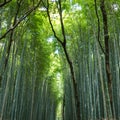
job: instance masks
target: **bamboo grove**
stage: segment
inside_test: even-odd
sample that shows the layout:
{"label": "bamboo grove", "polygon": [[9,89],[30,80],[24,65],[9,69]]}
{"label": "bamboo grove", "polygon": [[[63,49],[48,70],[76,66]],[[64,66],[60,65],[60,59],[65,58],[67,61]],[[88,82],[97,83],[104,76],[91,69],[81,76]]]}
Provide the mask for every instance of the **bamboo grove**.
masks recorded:
{"label": "bamboo grove", "polygon": [[0,0],[0,74],[0,120],[120,120],[120,47],[120,1],[110,0],[57,0]]}

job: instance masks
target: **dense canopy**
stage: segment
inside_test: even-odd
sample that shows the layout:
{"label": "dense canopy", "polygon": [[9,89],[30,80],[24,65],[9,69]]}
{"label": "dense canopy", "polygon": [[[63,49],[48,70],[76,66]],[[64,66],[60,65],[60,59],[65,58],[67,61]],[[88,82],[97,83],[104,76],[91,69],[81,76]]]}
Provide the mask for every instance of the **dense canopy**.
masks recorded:
{"label": "dense canopy", "polygon": [[120,118],[120,0],[110,0],[0,0],[0,120],[119,120]]}

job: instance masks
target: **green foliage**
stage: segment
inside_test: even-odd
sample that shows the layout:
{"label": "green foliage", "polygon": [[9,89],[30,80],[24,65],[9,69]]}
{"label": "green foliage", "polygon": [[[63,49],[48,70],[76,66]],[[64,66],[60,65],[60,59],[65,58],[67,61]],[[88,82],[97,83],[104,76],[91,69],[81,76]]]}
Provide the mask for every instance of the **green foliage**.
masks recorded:
{"label": "green foliage", "polygon": [[[57,41],[51,29],[46,11],[47,7],[46,0],[43,5],[42,2],[30,15],[23,19],[23,20],[16,28],[12,30],[4,37],[0,41],[0,119],[3,120],[9,119],[24,120],[54,120],[58,118],[66,120],[77,120],[76,113],[74,92],[73,85],[71,81],[71,74],[62,47]],[[62,2],[62,18],[65,30],[66,44],[67,50],[73,65],[76,80],[78,88],[78,93],[80,104],[80,114],[82,120],[88,120],[107,119],[111,117],[115,119],[120,119],[120,105],[119,103],[120,99],[119,95],[120,87],[120,47],[120,42],[119,38],[120,34],[120,25],[119,8],[120,2],[118,1],[110,0],[105,2],[108,17],[109,39],[110,59],[110,63],[112,78],[113,112],[115,114],[111,114],[111,107],[109,102],[108,85],[105,67],[105,56],[101,49],[97,40],[98,32],[98,21],[96,16],[94,0],[66,0]],[[6,31],[13,27],[14,21],[16,18],[16,23],[19,22],[20,18],[26,15],[30,9],[34,7],[40,0],[13,0],[11,2],[0,8],[0,37],[4,35]],[[60,20],[59,9],[59,2],[49,1],[50,7],[49,11],[51,19],[56,35],[63,41],[63,35]],[[105,48],[104,41],[102,15],[100,9],[100,1],[97,1],[97,10],[100,21],[100,41],[103,48]],[[21,1],[20,8],[17,4]],[[5,64],[8,59],[7,67]],[[11,45],[9,50],[9,41]],[[40,9],[44,7],[44,10]],[[19,9],[17,14],[18,7]],[[9,57],[7,57],[9,53]]]}

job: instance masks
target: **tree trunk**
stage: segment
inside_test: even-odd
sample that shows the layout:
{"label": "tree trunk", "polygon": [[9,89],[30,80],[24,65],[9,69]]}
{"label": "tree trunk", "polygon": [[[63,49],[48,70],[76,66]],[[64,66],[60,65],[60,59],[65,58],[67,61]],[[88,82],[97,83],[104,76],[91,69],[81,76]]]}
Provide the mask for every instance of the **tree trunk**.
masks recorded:
{"label": "tree trunk", "polygon": [[63,47],[66,58],[69,65],[71,74],[73,86],[74,91],[75,103],[76,110],[77,120],[80,120],[80,105],[78,93],[78,88],[77,83],[75,77],[75,75],[73,67],[73,63],[71,61],[67,52],[66,45],[62,45]]}
{"label": "tree trunk", "polygon": [[47,0],[47,13],[49,21],[52,31],[54,34],[54,36],[56,39],[61,45],[63,49],[66,59],[70,69],[72,83],[73,83],[74,94],[75,102],[75,106],[76,110],[77,120],[80,120],[80,105],[78,93],[78,89],[77,82],[75,78],[75,75],[72,61],[71,61],[66,47],[66,43],[67,43],[65,31],[64,26],[62,14],[61,0],[57,1],[59,2],[59,12],[61,27],[63,37],[63,41],[62,42],[61,38],[58,37],[54,29],[53,24],[52,24],[50,15],[49,10],[49,0]]}
{"label": "tree trunk", "polygon": [[110,68],[109,55],[109,42],[108,27],[107,12],[106,12],[104,0],[101,0],[101,5],[100,6],[102,14],[103,20],[103,25],[104,33],[104,37],[105,51],[105,57],[106,71],[108,83],[108,89],[110,100],[110,102],[112,113],[113,116],[113,108],[112,93],[112,76]]}

